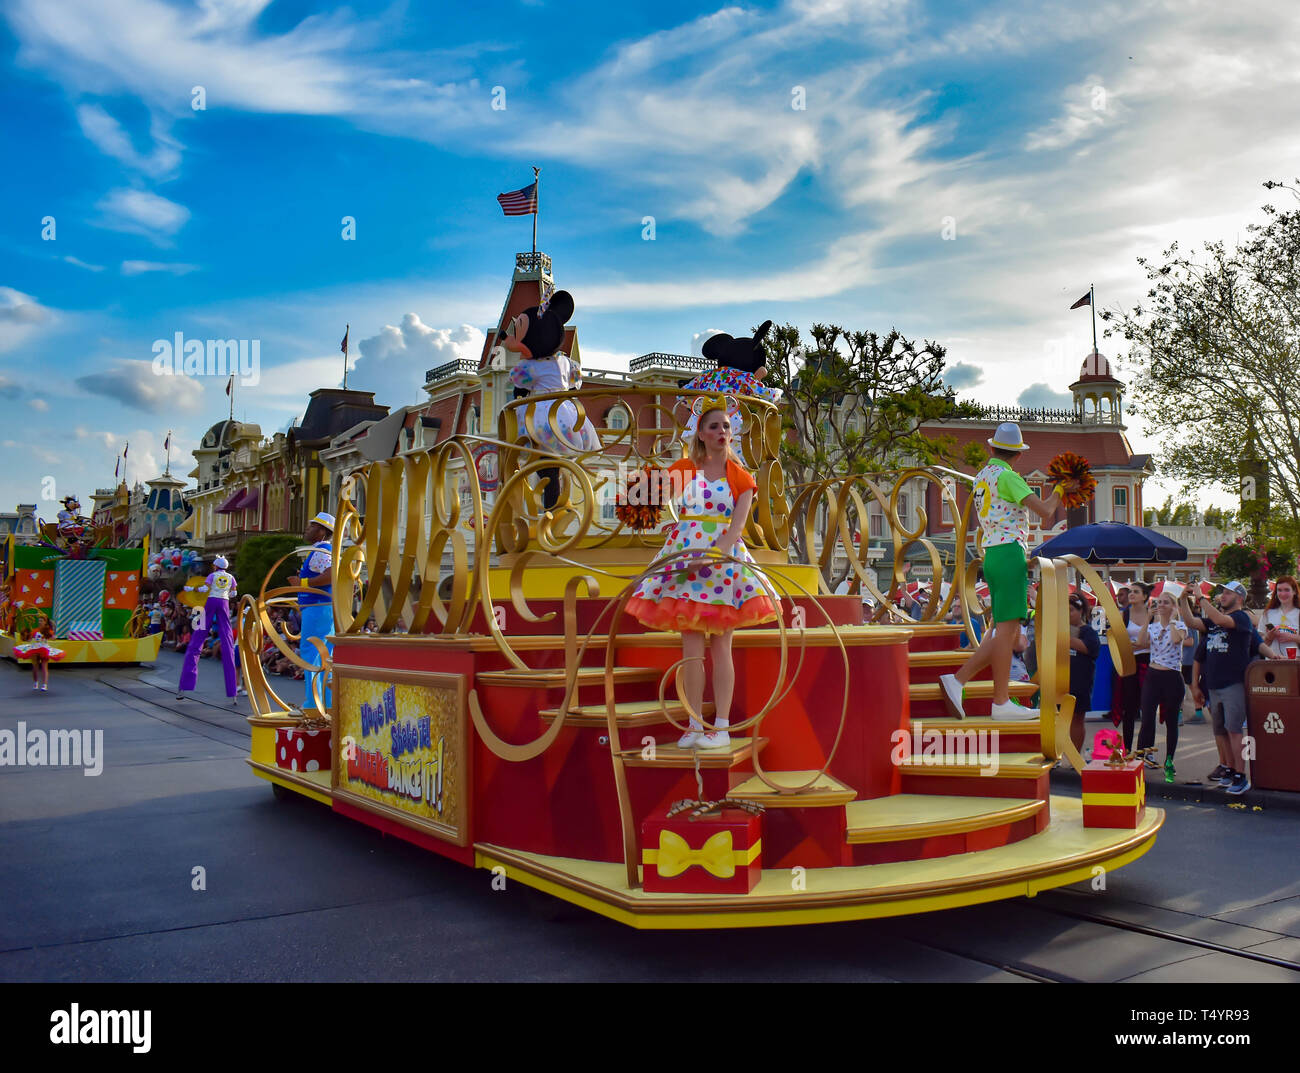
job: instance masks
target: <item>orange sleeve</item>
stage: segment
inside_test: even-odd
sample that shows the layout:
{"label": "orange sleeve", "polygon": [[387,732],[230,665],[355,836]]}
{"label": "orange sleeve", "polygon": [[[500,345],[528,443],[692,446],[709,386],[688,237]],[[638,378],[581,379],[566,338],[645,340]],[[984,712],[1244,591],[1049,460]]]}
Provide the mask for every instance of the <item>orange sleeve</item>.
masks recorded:
{"label": "orange sleeve", "polygon": [[753,476],[739,464],[729,459],[727,463],[727,476],[735,502],[747,491],[756,490],[757,485]]}
{"label": "orange sleeve", "polygon": [[679,472],[683,474],[682,481],[689,480],[696,471],[696,467],[690,459],[683,458],[678,460],[670,465],[667,469],[667,473]]}

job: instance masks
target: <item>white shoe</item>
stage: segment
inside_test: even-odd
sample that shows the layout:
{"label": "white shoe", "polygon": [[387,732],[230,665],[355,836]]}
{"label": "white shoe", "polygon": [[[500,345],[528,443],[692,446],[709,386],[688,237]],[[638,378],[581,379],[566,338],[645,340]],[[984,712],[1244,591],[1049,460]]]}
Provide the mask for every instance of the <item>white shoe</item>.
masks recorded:
{"label": "white shoe", "polygon": [[704,735],[704,729],[702,725],[693,720],[690,722],[690,729],[679,738],[677,744],[680,749],[692,749],[697,747],[700,740]]}
{"label": "white shoe", "polygon": [[33,686],[33,691],[39,691],[40,687],[40,683],[34,683]]}
{"label": "white shoe", "polygon": [[1037,720],[1040,715],[1039,709],[1026,708],[1010,700],[1003,704],[993,703],[991,710],[991,716],[992,720],[1015,721]]}
{"label": "white shoe", "polygon": [[940,675],[939,682],[942,692],[942,697],[949,712],[954,718],[965,718],[962,700],[963,687],[953,674]]}
{"label": "white shoe", "polygon": [[732,742],[728,731],[724,728],[723,730],[712,732],[701,736],[697,747],[703,749],[728,748]]}
{"label": "white shoe", "polygon": [[40,688],[41,692],[47,692],[48,690],[48,685],[46,684],[42,684]]}

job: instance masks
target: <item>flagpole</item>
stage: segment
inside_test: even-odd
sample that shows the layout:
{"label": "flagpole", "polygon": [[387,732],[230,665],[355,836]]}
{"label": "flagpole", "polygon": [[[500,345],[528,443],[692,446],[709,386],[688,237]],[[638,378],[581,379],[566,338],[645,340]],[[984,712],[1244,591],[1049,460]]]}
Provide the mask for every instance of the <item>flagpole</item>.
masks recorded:
{"label": "flagpole", "polygon": [[167,440],[166,452],[167,458],[165,472],[165,476],[170,476],[170,439],[173,431],[169,429]]}
{"label": "flagpole", "polygon": [[1090,305],[1092,317],[1093,341],[1093,353],[1097,352],[1096,324],[1095,301],[1095,286],[1090,283]]}
{"label": "flagpole", "polygon": [[540,205],[540,169],[533,166],[535,180],[533,222],[532,252],[534,261],[536,261],[537,245],[537,221]]}
{"label": "flagpole", "polygon": [[350,324],[345,326],[345,335],[342,346],[342,350],[344,357],[343,389],[346,390],[347,386],[348,356],[348,342],[350,331]]}
{"label": "flagpole", "polygon": [[235,378],[232,374],[228,382],[228,394],[230,399],[229,420],[233,424],[233,399]]}

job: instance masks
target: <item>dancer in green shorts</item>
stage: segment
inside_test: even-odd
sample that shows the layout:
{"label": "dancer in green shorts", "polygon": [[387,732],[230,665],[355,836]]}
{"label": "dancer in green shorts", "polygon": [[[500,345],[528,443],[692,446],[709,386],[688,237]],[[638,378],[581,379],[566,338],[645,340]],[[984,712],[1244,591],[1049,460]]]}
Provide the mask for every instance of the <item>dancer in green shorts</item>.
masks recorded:
{"label": "dancer in green shorts", "polygon": [[963,719],[962,694],[964,685],[986,666],[991,665],[994,688],[991,718],[998,720],[1038,719],[1039,710],[1026,708],[1011,700],[1008,688],[1013,647],[1019,635],[1021,621],[1027,616],[1028,572],[1026,554],[1029,509],[1034,511],[1047,524],[1062,504],[1059,486],[1046,501],[1035,495],[1022,477],[1009,464],[1026,448],[1017,422],[1000,423],[993,437],[987,441],[993,452],[989,462],[976,475],[973,493],[983,536],[984,576],[990,590],[994,628],[986,631],[978,647],[956,673],[940,676],[944,702],[951,715]]}

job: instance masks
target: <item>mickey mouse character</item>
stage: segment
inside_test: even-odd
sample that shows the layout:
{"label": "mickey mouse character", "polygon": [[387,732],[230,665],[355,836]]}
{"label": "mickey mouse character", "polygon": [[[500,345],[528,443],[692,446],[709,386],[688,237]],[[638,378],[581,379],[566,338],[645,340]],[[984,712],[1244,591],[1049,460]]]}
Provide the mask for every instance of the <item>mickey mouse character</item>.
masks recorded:
{"label": "mickey mouse character", "polygon": [[[748,396],[776,401],[780,396],[779,390],[767,387],[761,382],[766,375],[766,355],[764,340],[773,323],[769,320],[762,323],[753,337],[738,339],[724,333],[712,336],[703,344],[702,355],[717,362],[718,367],[696,377],[684,385],[684,389],[707,391],[734,397]],[[738,407],[729,408],[733,436],[739,436],[741,429],[741,418]],[[693,436],[698,417],[692,412],[685,429],[686,435]],[[693,399],[682,398],[681,401],[689,404]]]}
{"label": "mickey mouse character", "polygon": [[[521,312],[497,337],[506,348],[521,357],[510,371],[510,379],[518,388],[537,394],[571,391],[581,387],[580,367],[560,350],[564,340],[565,324],[573,316],[574,302],[570,292],[559,290],[540,305]],[[597,452],[601,446],[596,429],[589,419],[580,418],[576,406],[568,401],[543,400],[527,408],[532,420],[525,425],[528,435],[542,450],[556,454]],[[558,470],[544,470],[542,476],[549,478],[543,492],[545,508],[550,509],[559,501]]]}

